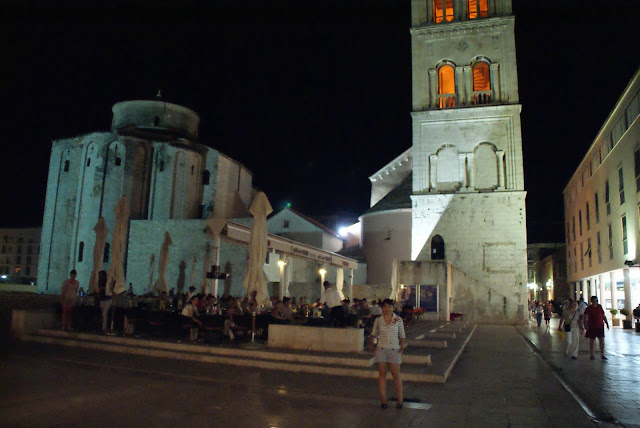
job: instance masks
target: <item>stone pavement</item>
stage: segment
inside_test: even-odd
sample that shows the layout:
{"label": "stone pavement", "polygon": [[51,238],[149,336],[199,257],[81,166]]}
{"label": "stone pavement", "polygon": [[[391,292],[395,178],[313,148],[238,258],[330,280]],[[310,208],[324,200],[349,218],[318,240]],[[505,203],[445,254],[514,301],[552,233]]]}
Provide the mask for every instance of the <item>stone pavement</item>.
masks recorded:
{"label": "stone pavement", "polygon": [[[25,426],[211,426],[266,427],[503,427],[592,427],[596,425],[554,376],[549,366],[525,341],[514,327],[480,325],[445,384],[405,383],[405,409],[379,409],[376,380],[257,369],[120,354],[31,343],[17,343],[0,361],[0,417],[3,427]],[[393,386],[388,382],[388,394],[393,397]]]}
{"label": "stone pavement", "polygon": [[608,359],[604,361],[600,359],[599,344],[595,343],[595,360],[589,360],[589,340],[581,336],[578,359],[574,360],[563,357],[566,346],[563,334],[557,331],[559,319],[552,317],[550,330],[543,326],[539,329],[533,320],[529,326],[517,327],[519,331],[538,349],[545,360],[549,363],[556,373],[576,394],[596,417],[602,420],[613,419],[628,427],[640,427],[640,334],[632,330],[625,330],[620,327],[612,327],[610,331],[605,330],[605,353]]}

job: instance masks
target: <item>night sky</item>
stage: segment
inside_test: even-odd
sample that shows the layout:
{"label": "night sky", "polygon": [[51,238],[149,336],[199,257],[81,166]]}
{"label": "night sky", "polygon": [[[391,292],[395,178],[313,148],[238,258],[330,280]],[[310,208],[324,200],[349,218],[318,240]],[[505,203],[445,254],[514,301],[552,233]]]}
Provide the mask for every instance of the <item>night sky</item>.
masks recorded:
{"label": "night sky", "polygon": [[[120,101],[153,97],[159,88],[167,101],[190,107],[201,116],[200,141],[232,157],[253,171],[255,186],[265,191],[276,211],[290,201],[294,209],[321,220],[333,215],[355,217],[369,208],[370,175],[411,146],[411,118],[410,0],[219,0],[207,2],[111,2],[99,8],[89,2],[53,6],[24,0],[5,2],[0,18],[1,38],[0,84],[2,147],[0,227],[40,226],[42,220],[51,140],[110,129],[112,104]],[[638,0],[568,0],[562,1],[514,0],[522,125],[529,242],[562,241],[562,190],[640,63],[637,36]]]}

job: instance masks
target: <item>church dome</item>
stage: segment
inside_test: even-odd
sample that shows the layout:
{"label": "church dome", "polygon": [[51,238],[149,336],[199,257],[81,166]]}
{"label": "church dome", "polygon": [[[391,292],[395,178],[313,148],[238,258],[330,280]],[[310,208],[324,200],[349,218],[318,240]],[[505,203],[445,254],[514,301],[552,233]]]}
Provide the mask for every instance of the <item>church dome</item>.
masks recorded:
{"label": "church dome", "polygon": [[112,108],[113,113],[112,130],[116,131],[121,134],[146,135],[153,138],[166,139],[181,137],[191,139],[197,139],[198,134],[199,116],[189,108],[159,100],[135,100],[116,103]]}

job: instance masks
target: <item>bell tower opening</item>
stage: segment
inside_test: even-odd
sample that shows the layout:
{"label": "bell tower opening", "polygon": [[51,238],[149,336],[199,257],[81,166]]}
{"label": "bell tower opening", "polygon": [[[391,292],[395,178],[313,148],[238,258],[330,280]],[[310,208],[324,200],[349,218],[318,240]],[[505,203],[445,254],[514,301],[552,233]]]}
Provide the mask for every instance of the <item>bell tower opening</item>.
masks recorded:
{"label": "bell tower opening", "polygon": [[439,235],[435,235],[432,239],[431,244],[431,260],[445,260],[445,243],[443,238]]}

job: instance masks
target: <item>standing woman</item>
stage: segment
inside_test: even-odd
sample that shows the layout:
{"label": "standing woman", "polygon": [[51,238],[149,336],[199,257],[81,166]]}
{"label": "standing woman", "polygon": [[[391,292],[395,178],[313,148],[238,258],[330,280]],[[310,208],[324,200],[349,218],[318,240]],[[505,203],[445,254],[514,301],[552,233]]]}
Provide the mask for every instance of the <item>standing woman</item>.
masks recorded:
{"label": "standing woman", "polygon": [[565,357],[569,357],[574,360],[577,359],[579,347],[579,340],[582,330],[582,326],[579,322],[580,316],[577,302],[571,301],[567,309],[563,311],[563,315],[559,324],[559,330],[561,329],[566,332],[567,346],[565,353]]}
{"label": "standing woman", "polygon": [[[393,312],[393,301],[390,299],[384,299],[382,306],[382,315],[376,318],[370,338],[369,347],[372,352],[375,352],[375,360],[378,366],[379,376],[379,389],[381,397],[381,406],[383,409],[387,408],[386,389],[386,368],[388,363],[392,375],[397,395],[397,408],[403,408],[403,388],[400,372],[401,356],[405,347],[405,332],[402,318],[397,315]],[[373,337],[378,337],[377,348],[374,348]]]}
{"label": "standing woman", "polygon": [[77,300],[77,294],[79,287],[79,283],[76,279],[77,273],[75,269],[70,272],[70,278],[64,281],[61,288],[61,294],[60,299],[62,307],[62,330],[71,330],[72,313]]}
{"label": "standing woman", "polygon": [[544,309],[543,310],[542,302],[538,302],[538,303],[535,310],[537,326],[540,327],[542,321]]}

